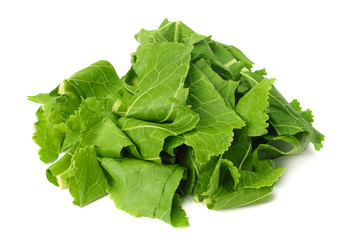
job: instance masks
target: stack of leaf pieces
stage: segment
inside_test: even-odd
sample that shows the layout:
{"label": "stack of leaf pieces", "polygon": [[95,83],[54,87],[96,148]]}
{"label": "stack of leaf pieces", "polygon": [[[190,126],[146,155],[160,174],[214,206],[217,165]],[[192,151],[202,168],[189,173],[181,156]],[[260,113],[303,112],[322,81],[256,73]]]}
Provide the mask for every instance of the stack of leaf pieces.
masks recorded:
{"label": "stack of leaf pieces", "polygon": [[150,31],[142,29],[134,38],[141,44],[131,58],[132,68],[120,79],[108,61],[99,61],[76,73],[49,93],[32,96],[29,100],[42,104],[36,114],[38,120],[35,124],[36,131],[33,138],[40,147],[39,154],[41,160],[46,163],[54,163],[45,171],[49,181],[63,189],[68,187],[76,205],[82,207],[107,194],[113,199],[117,207],[137,217],[143,216],[160,219],[176,227],[188,226],[188,219],[180,204],[183,196],[191,194],[195,201],[203,201],[209,209],[232,208],[266,201],[270,199],[274,182],[283,174],[285,168],[276,168],[273,159],[280,156],[302,153],[311,141],[317,150],[321,149],[324,136],[312,127],[313,117],[310,110],[303,111],[298,101],[287,102],[273,85],[275,79],[267,79],[265,70],[251,71],[253,63],[237,48],[214,41],[211,37],[198,34],[181,22],[170,22],[165,19],[158,29]]}

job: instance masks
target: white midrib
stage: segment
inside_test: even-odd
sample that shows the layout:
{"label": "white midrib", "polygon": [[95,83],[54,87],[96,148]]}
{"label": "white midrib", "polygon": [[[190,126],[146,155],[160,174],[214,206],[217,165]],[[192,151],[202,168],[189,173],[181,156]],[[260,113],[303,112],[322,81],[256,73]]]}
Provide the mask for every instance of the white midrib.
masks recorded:
{"label": "white midrib", "polygon": [[245,160],[249,154],[249,153],[251,149],[251,144],[249,144],[249,146],[245,155],[243,158],[239,167],[240,170]]}
{"label": "white midrib", "polygon": [[[248,202],[246,202],[238,206],[238,207],[248,205],[253,203],[266,197],[272,194],[272,191],[268,193],[255,199]],[[224,206],[225,206],[232,200],[237,196],[235,194],[233,197],[226,201],[223,205]]]}
{"label": "white midrib", "polygon": [[[173,111],[174,105],[174,103],[171,103],[171,107],[168,114],[161,122],[163,122],[167,121]],[[180,84],[177,90],[176,90],[174,98],[176,98],[179,92],[182,87],[182,84]]]}
{"label": "white midrib", "polygon": [[145,128],[153,128],[160,129],[164,131],[166,131],[174,135],[176,135],[178,134],[174,132],[165,128],[159,127],[160,126],[146,125],[141,125],[139,126],[127,128],[123,128],[120,130],[124,131],[128,131],[136,129]]}
{"label": "white midrib", "polygon": [[253,200],[243,204],[244,205],[240,205],[242,206],[250,204],[255,202],[268,196],[272,194],[272,192],[270,192],[266,194]]}
{"label": "white midrib", "polygon": [[223,65],[226,67],[227,68],[228,68],[232,66],[233,64],[237,63],[237,61],[235,58],[233,59],[227,63]]}
{"label": "white midrib", "polygon": [[174,40],[174,42],[178,42],[179,34],[179,29],[180,21],[177,21],[175,24]]}

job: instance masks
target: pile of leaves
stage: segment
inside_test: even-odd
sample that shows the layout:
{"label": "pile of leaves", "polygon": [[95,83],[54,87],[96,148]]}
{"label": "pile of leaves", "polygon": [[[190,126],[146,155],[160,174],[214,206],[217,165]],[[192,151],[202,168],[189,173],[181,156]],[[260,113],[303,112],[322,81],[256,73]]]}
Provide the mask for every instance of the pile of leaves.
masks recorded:
{"label": "pile of leaves", "polygon": [[192,195],[195,201],[204,203],[210,209],[232,208],[266,201],[270,199],[274,183],[284,172],[285,168],[276,168],[273,159],[280,156],[298,154],[304,151],[311,141],[317,150],[321,149],[324,136],[312,127],[313,116],[310,110],[303,111],[298,101],[287,102],[273,85],[275,79],[267,79],[265,70],[251,71],[253,63],[237,48],[214,41],[211,37],[198,34],[181,22],[169,22],[166,18],[157,30],[142,30],[134,36],[140,44],[131,58],[132,67],[121,79],[107,60],[97,62],[71,76],[49,93],[32,96],[29,100],[42,104],[36,113],[38,120],[35,124],[36,131],[33,138],[40,147],[39,156],[44,163],[53,163],[46,171],[48,181],[63,189],[68,188],[74,199],[73,203],[82,207],[107,194],[115,203],[116,207],[138,217],[143,216],[160,219],[176,227],[188,226],[188,219],[181,205],[181,199],[186,195]]}

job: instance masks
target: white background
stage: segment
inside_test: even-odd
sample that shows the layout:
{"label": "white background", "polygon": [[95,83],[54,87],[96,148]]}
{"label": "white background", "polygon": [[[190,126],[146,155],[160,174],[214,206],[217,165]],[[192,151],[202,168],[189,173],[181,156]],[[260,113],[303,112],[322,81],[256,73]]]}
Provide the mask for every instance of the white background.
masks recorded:
{"label": "white background", "polygon": [[[194,1],[0,1],[0,93],[1,119],[0,230],[0,239],[171,239],[188,239],[193,238],[216,239],[228,237],[240,239],[359,239],[359,209],[360,161],[359,152],[360,66],[359,7],[355,1]],[[45,173],[47,166],[38,159],[37,152],[38,148],[31,139],[38,105],[26,100],[26,96],[50,91],[65,78],[96,61],[104,59],[112,63],[121,77],[130,68],[130,54],[135,51],[138,44],[132,36],[142,28],[155,30],[165,17],[173,21],[181,20],[197,32],[206,35],[212,35],[215,40],[237,46],[256,64],[255,69],[266,67],[269,76],[277,79],[275,86],[290,101],[296,97],[304,108],[311,108],[315,116],[314,126],[326,136],[324,147],[319,153],[311,147],[305,152],[297,156],[277,159],[278,165],[288,168],[275,187],[272,200],[266,203],[230,210],[212,211],[188,198],[183,205],[190,219],[190,228],[176,229],[158,220],[133,217],[115,207],[109,197],[105,197],[84,208],[80,208],[72,204],[72,199],[67,190],[61,191],[46,180]]]}

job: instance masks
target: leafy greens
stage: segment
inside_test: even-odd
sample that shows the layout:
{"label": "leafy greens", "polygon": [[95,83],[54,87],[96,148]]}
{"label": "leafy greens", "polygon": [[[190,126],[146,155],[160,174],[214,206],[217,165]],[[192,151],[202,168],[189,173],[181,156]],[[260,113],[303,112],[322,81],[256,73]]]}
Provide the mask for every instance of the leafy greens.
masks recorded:
{"label": "leafy greens", "polygon": [[71,76],[49,93],[28,97],[32,101],[42,104],[36,113],[38,120],[35,124],[34,141],[40,146],[39,157],[46,164],[52,163],[45,173],[49,181],[62,189],[68,188],[74,199],[73,203],[82,207],[107,194],[113,199],[117,207],[137,217],[143,216],[160,219],[176,227],[189,226],[188,219],[181,205],[181,199],[186,195],[192,195],[195,201],[203,201],[209,209],[231,208],[268,201],[271,197],[273,186],[286,169],[275,167],[274,158],[302,153],[312,142],[316,150],[320,150],[325,137],[312,126],[313,116],[310,109],[303,111],[298,101],[287,102],[273,85],[275,79],[267,79],[265,69],[252,71],[253,63],[238,48],[213,41],[211,37],[198,34],[181,22],[169,22],[166,18],[157,30],[141,30],[134,37],[141,44],[131,58],[132,66],[122,78],[118,77],[113,66],[108,61],[99,61]]}

